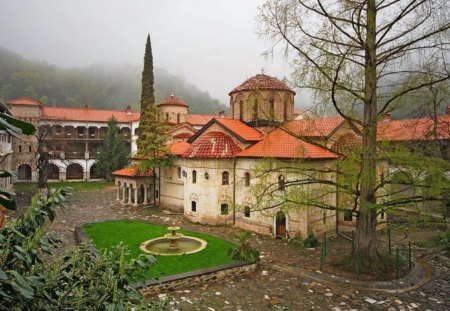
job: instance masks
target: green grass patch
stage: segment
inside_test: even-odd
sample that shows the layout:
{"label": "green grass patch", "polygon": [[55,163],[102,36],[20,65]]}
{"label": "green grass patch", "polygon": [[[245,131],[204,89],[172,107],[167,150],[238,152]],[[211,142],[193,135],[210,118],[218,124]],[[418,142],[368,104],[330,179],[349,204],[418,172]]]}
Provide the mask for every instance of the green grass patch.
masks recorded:
{"label": "green grass patch", "polygon": [[[49,188],[62,188],[60,187],[68,188],[68,187],[72,188],[72,191],[86,191],[101,190],[109,186],[113,186],[114,184],[113,182],[99,181],[93,181],[89,182],[83,181],[77,181],[73,182],[49,182],[48,185]],[[23,182],[19,183],[14,183],[14,192],[37,192],[38,188],[37,183],[28,183]]]}
{"label": "green grass patch", "polygon": [[[83,225],[87,235],[93,242],[95,246],[98,250],[108,249],[122,242],[127,245],[130,250],[129,259],[138,257],[140,254],[144,254],[139,247],[141,243],[147,240],[163,236],[168,233],[167,227],[155,225],[140,221],[125,220],[123,221],[114,221]],[[148,276],[155,277],[167,276],[186,272],[231,263],[234,261],[228,256],[228,250],[236,245],[231,243],[210,235],[184,230],[178,231],[185,235],[196,237],[204,240],[208,243],[205,249],[199,252],[187,255],[173,256],[155,256],[158,262],[156,266],[149,272]]]}

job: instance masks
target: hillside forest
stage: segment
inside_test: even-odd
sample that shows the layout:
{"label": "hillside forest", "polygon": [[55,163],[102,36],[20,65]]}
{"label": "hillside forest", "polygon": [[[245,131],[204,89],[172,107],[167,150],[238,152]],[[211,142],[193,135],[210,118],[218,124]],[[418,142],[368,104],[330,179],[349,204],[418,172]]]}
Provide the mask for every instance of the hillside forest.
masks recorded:
{"label": "hillside forest", "polygon": [[[17,54],[0,47],[0,102],[4,103],[8,100],[25,96],[42,102],[44,106],[82,107],[87,104],[92,108],[124,110],[129,104],[135,110],[139,110],[139,98],[140,94],[142,65],[123,64],[119,65],[96,65],[80,68],[62,68],[43,62],[28,60]],[[173,94],[183,99],[190,107],[190,113],[217,113],[222,110],[226,110],[227,106],[218,100],[211,97],[208,92],[202,91],[181,77],[171,74],[167,70],[155,67],[155,97],[157,103],[167,96]]]}

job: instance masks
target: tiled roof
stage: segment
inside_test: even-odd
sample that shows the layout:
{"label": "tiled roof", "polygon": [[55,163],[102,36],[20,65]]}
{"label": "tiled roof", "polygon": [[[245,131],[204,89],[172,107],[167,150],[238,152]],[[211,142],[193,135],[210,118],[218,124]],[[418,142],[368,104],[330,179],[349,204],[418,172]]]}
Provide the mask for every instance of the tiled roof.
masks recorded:
{"label": "tiled roof", "polygon": [[234,119],[216,118],[215,120],[235,134],[241,137],[243,140],[248,141],[260,141],[262,138],[262,134],[258,131],[251,127],[247,125],[243,122],[239,120]]}
{"label": "tiled roof", "polygon": [[213,131],[207,133],[191,144],[190,150],[185,153],[183,157],[190,158],[232,158],[242,150],[233,140],[231,137],[222,132]]}
{"label": "tiled roof", "polygon": [[125,168],[112,172],[112,175],[118,176],[131,177],[148,177],[153,175],[151,171],[149,169],[149,171],[144,173],[142,172],[138,172],[138,170],[136,168],[132,167],[128,167],[126,168]]}
{"label": "tiled roof", "polygon": [[295,92],[291,89],[283,82],[278,79],[277,78],[262,74],[258,74],[248,79],[238,86],[232,90],[229,94],[230,95],[234,93],[243,91],[260,90],[280,90],[287,91],[291,92],[295,94]]}
{"label": "tiled roof", "polygon": [[187,123],[191,124],[192,125],[206,125],[208,122],[214,118],[219,118],[219,115],[215,115],[199,114],[188,114],[187,117]]}
{"label": "tiled roof", "polygon": [[180,133],[172,137],[175,138],[189,138],[194,134],[183,132],[185,133]]}
{"label": "tiled roof", "polygon": [[30,99],[26,97],[21,97],[23,98],[14,99],[7,101],[7,104],[16,105],[25,105],[36,106],[40,106],[41,104],[40,102]]}
{"label": "tiled roof", "polygon": [[356,135],[352,133],[346,133],[338,138],[333,144],[331,148],[334,151],[340,154],[345,155],[349,154],[354,150],[358,150],[355,148],[359,148],[362,147],[362,137]]}
{"label": "tiled roof", "polygon": [[179,142],[174,142],[170,144],[168,148],[170,153],[174,155],[183,155],[189,150],[191,145],[188,143],[184,141],[177,141]]}
{"label": "tiled roof", "polygon": [[162,100],[157,106],[176,106],[189,107],[184,101],[177,97],[173,95],[170,95]]}
{"label": "tiled roof", "polygon": [[129,122],[138,121],[140,117],[140,112],[131,112],[112,110],[103,110],[84,108],[77,108],[55,107],[43,107],[42,118],[44,120],[55,120],[80,121],[107,122],[113,115],[118,122]]}
{"label": "tiled roof", "polygon": [[325,118],[316,118],[299,120],[295,120],[290,122],[285,125],[286,130],[291,132],[297,135],[307,137],[327,137],[339,126],[345,121],[342,117],[327,117]]}
{"label": "tiled roof", "polygon": [[[416,119],[390,120],[385,120],[378,123],[378,140],[398,141],[411,140],[430,140],[434,139],[433,130],[434,126],[434,122],[432,118],[418,118]],[[438,116],[437,135],[439,139],[450,139],[450,115]]]}
{"label": "tiled roof", "polygon": [[308,143],[297,138],[287,133],[281,129],[277,129],[264,136],[264,139],[254,145],[249,147],[238,154],[238,157],[251,157],[262,158],[266,157],[279,158],[283,158],[314,159],[334,159],[338,157],[336,154],[319,146]]}

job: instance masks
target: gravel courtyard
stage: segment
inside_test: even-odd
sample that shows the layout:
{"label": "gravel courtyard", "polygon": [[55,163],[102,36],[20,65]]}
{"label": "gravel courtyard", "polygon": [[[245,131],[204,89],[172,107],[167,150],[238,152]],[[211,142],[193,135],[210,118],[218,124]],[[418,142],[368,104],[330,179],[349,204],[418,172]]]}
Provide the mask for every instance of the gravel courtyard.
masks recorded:
{"label": "gravel courtyard", "polygon": [[[450,310],[450,276],[449,259],[438,254],[430,256],[430,263],[435,267],[435,276],[427,285],[417,290],[399,294],[392,294],[359,290],[350,286],[344,288],[338,285],[318,283],[306,278],[302,278],[273,268],[277,263],[286,264],[314,271],[318,269],[317,254],[318,250],[307,250],[302,247],[288,243],[284,240],[276,240],[272,237],[253,235],[251,243],[261,252],[261,262],[259,270],[249,277],[236,279],[222,284],[212,284],[197,288],[182,288],[178,291],[154,298],[161,299],[166,296],[169,301],[168,310],[340,310]],[[180,227],[215,234],[229,239],[233,233],[233,228],[221,226],[207,226],[190,223],[180,215],[169,214],[157,209],[126,207],[115,201],[115,189],[107,189],[99,191],[76,192],[69,199],[69,209],[59,212],[56,220],[48,226],[50,230],[57,231],[63,240],[63,249],[75,244],[73,232],[74,227],[89,222],[117,219],[141,219],[161,224],[177,223]],[[18,204],[26,206],[29,200],[21,198]]]}

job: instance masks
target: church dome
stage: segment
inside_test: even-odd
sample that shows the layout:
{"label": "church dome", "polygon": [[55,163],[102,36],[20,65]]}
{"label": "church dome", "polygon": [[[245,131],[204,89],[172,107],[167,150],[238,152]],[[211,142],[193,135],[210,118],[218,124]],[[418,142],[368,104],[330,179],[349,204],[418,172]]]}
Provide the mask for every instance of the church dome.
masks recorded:
{"label": "church dome", "polygon": [[179,98],[174,95],[170,95],[162,100],[157,106],[159,107],[162,106],[176,106],[189,107],[183,100]]}
{"label": "church dome", "polygon": [[284,91],[289,91],[295,95],[295,92],[291,89],[283,82],[276,78],[263,74],[258,74],[248,79],[238,86],[232,90],[229,94],[230,96],[235,93],[245,91],[261,90]]}

